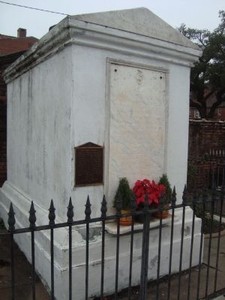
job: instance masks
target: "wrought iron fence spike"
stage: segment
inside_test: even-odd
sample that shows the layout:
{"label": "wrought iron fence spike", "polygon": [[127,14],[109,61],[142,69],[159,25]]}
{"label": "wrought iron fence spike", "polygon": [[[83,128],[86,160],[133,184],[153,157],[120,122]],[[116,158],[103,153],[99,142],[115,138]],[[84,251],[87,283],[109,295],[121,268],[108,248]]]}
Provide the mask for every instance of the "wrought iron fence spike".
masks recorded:
{"label": "wrought iron fence spike", "polygon": [[101,217],[104,218],[106,217],[107,207],[107,203],[105,195],[103,197],[101,208]]}
{"label": "wrought iron fence spike", "polygon": [[36,224],[35,225],[36,221],[36,210],[34,209],[34,205],[32,200],[30,208],[29,215],[30,228],[35,228]]}
{"label": "wrought iron fence spike", "polygon": [[10,204],[10,207],[8,215],[8,219],[9,231],[14,231],[15,229],[15,213],[14,211],[12,201]]}
{"label": "wrought iron fence spike", "polygon": [[182,199],[183,200],[182,203],[183,204],[185,205],[187,202],[187,186],[185,185],[184,187]]}
{"label": "wrought iron fence spike", "polygon": [[54,226],[55,224],[55,209],[53,200],[51,200],[49,211],[49,215],[48,216],[49,220],[49,224],[50,226]]}
{"label": "wrought iron fence spike", "polygon": [[86,207],[85,210],[85,216],[86,220],[89,220],[90,219],[91,211],[91,205],[89,197],[89,195],[88,195],[85,207]]}
{"label": "wrought iron fence spike", "polygon": [[171,202],[172,206],[175,206],[176,204],[176,199],[177,201],[176,196],[176,190],[174,186],[172,193],[172,198]]}
{"label": "wrought iron fence spike", "polygon": [[67,209],[67,223],[71,224],[72,222],[73,224],[74,210],[74,206],[72,205],[72,201],[71,196],[69,202]]}

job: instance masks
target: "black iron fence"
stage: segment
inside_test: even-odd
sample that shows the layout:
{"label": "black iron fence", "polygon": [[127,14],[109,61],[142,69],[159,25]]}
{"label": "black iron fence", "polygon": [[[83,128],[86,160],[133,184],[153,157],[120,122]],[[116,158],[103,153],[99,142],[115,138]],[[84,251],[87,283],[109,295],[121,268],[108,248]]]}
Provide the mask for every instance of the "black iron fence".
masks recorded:
{"label": "black iron fence", "polygon": [[200,157],[193,157],[189,159],[188,166],[188,183],[189,189],[206,189],[221,188],[225,183],[225,150],[220,148],[213,148],[206,152]]}
{"label": "black iron fence", "polygon": [[[18,296],[15,287],[17,283],[15,278],[14,237],[26,233],[30,233],[30,241],[32,273],[32,300],[38,299],[36,288],[35,260],[36,256],[35,237],[38,231],[50,231],[50,243],[49,247],[51,276],[49,299],[55,299],[55,275],[54,266],[55,262],[54,247],[54,237],[58,228],[68,228],[68,266],[69,272],[67,289],[68,289],[68,300],[74,299],[78,300],[82,298],[76,298],[76,291],[73,285],[73,274],[72,269],[74,257],[72,251],[73,237],[72,232],[73,226],[84,225],[86,234],[85,250],[85,289],[82,299],[138,299],[142,300],[151,299],[209,299],[225,293],[225,268],[224,257],[225,237],[222,233],[225,227],[222,213],[225,194],[224,188],[212,193],[194,194],[189,195],[186,189],[184,190],[182,203],[177,203],[174,189],[169,209],[169,214],[166,224],[163,218],[159,218],[157,227],[150,226],[155,220],[154,216],[157,211],[162,216],[164,209],[162,205],[154,209],[148,207],[147,200],[143,209],[137,211],[134,202],[128,215],[131,215],[133,221],[125,235],[129,235],[129,271],[127,288],[121,291],[119,287],[120,261],[120,245],[122,228],[120,224],[121,213],[119,208],[114,215],[107,215],[107,202],[103,196],[100,217],[92,217],[91,204],[88,196],[86,203],[85,212],[85,218],[81,220],[74,220],[74,209],[71,198],[68,205],[66,222],[56,223],[56,217],[54,204],[51,200],[48,217],[50,222],[46,225],[37,226],[35,207],[32,202],[29,213],[29,228],[17,228],[14,209],[11,203],[8,215],[8,231],[11,241],[11,299],[15,300]],[[101,246],[99,250],[101,254],[101,270],[99,278],[99,293],[94,297],[90,298],[90,274],[89,270],[91,245],[90,232],[90,226],[97,222],[101,224]],[[107,233],[106,229],[107,224],[114,222],[116,230],[115,272],[112,276],[114,280],[114,293],[109,295],[105,288],[106,279],[105,260],[106,237]],[[136,234],[142,232],[142,242],[139,284],[134,286],[132,277],[134,265],[133,255],[134,251],[134,238]],[[150,237],[153,231],[158,231],[158,238],[154,242],[157,247],[157,269],[154,280],[149,281],[149,257],[151,253]],[[168,266],[167,273],[162,276],[160,270],[163,264],[162,250],[165,246],[163,239],[165,226],[170,233],[168,248]],[[174,253],[174,236],[179,233],[179,253]],[[136,216],[142,216],[143,227],[137,227]],[[190,206],[192,210],[189,225],[186,224],[186,217]],[[216,213],[214,204],[219,202],[221,210]],[[175,274],[173,264],[176,259],[178,267]],[[201,224],[198,232],[196,220]],[[175,232],[175,226],[179,226],[179,230]],[[187,234],[190,242],[186,244]],[[192,260],[197,257],[197,263]],[[184,268],[184,261],[188,267]],[[201,223],[197,217],[201,218]]]}

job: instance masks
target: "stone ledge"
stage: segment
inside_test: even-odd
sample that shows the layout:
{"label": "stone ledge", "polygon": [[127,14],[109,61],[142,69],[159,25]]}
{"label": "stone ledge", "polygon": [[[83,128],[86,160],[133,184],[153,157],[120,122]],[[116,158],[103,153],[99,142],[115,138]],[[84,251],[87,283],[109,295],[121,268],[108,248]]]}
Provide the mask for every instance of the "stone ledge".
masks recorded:
{"label": "stone ledge", "polygon": [[[106,223],[105,228],[108,233],[112,235],[117,235],[117,224],[116,222],[112,222],[110,223]],[[131,232],[132,229],[131,226],[122,226],[124,225],[120,226],[120,235],[123,235]],[[160,226],[160,219],[155,219],[157,218],[150,220],[150,229],[157,228]],[[143,224],[135,222],[134,225],[134,232],[141,231],[143,230]],[[162,219],[162,224],[163,226],[168,225],[171,223],[171,214],[168,218],[164,219]],[[176,221],[176,217],[175,215],[174,221]]]}

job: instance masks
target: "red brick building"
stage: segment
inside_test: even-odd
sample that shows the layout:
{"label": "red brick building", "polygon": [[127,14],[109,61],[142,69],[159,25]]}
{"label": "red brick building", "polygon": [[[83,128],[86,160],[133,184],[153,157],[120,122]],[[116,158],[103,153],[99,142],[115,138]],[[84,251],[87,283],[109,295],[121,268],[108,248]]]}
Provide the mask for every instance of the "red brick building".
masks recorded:
{"label": "red brick building", "polygon": [[17,32],[17,37],[0,34],[0,187],[2,186],[7,177],[6,158],[6,141],[7,107],[7,96],[6,85],[3,76],[5,69],[34,44],[38,39],[31,37],[26,37],[26,29],[19,28]]}
{"label": "red brick building", "polygon": [[39,40],[33,37],[27,37],[26,34],[26,29],[19,28],[17,32],[17,37],[0,34],[0,56],[9,54],[16,53],[23,51],[25,51],[31,47],[34,43],[38,41]]}

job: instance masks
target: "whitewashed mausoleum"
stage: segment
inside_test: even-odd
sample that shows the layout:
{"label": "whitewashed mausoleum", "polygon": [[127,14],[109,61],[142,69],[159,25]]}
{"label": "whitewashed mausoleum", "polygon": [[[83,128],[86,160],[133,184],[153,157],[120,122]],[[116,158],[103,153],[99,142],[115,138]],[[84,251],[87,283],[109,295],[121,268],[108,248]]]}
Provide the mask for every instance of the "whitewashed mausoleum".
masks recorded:
{"label": "whitewashed mausoleum", "polygon": [[[92,217],[100,215],[102,197],[105,193],[110,208],[120,178],[126,176],[132,186],[137,179],[147,178],[156,180],[166,172],[172,185],[176,185],[179,202],[186,182],[187,166],[189,102],[189,85],[190,69],[201,53],[195,45],[145,7],[135,9],[74,16],[69,16],[56,25],[36,44],[7,69],[5,76],[8,92],[8,139],[7,146],[8,178],[0,191],[0,216],[6,221],[10,202],[12,202],[16,213],[17,226],[27,226],[30,203],[34,201],[37,217],[37,225],[48,223],[49,200],[53,199],[56,209],[57,221],[65,221],[69,197],[71,196],[75,212],[75,219],[84,217],[84,205],[89,194],[92,205]],[[68,271],[68,248],[67,229],[59,229],[55,235],[55,290],[56,298],[61,300],[68,299],[67,291]],[[80,228],[73,228],[73,278],[76,300],[84,299],[85,245],[85,238]],[[49,232],[39,232],[36,236],[36,267],[43,280],[50,286]],[[99,295],[100,245],[98,234],[92,238],[90,246],[90,296]],[[108,294],[114,290],[115,247],[115,237],[107,232],[105,266],[106,270],[105,290]],[[121,244],[119,289],[127,287],[129,236],[121,236]],[[140,261],[141,233],[135,235],[134,251],[133,284],[138,284],[140,275]],[[165,275],[168,271],[168,259],[170,228],[165,227],[163,231],[162,264],[160,274]],[[180,219],[178,210],[174,232],[174,257],[172,271],[176,272],[179,266],[176,257],[180,248]],[[156,267],[154,263],[158,251],[154,244],[159,232],[152,230],[150,238],[150,278],[154,278]],[[29,259],[30,255],[29,238],[17,235],[17,242]],[[190,244],[191,213],[186,212],[185,246]],[[200,223],[196,220],[195,235],[198,236]],[[183,268],[188,268],[190,261],[184,262]],[[197,242],[193,247],[198,248]]]}

